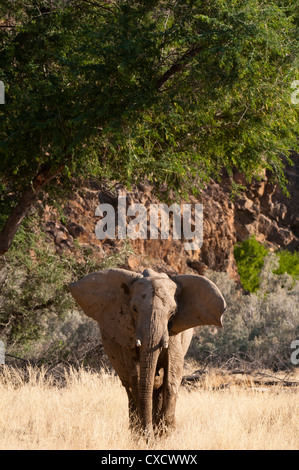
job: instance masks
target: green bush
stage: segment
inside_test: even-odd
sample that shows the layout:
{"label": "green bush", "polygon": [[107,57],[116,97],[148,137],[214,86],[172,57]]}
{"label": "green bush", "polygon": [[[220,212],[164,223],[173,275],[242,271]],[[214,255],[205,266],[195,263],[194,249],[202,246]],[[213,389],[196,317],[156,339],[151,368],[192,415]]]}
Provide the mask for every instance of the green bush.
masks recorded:
{"label": "green bush", "polygon": [[236,245],[234,249],[234,255],[236,262],[241,282],[245,290],[251,292],[255,292],[259,289],[260,283],[260,273],[264,263],[265,256],[267,255],[268,251],[265,247],[256,240],[254,236],[241,243]]}
{"label": "green bush", "polygon": [[89,319],[82,315],[69,292],[68,285],[75,280],[101,268],[116,267],[124,261],[129,249],[126,244],[121,252],[101,259],[95,252],[96,248],[82,247],[75,242],[72,252],[61,254],[57,253],[55,245],[48,240],[40,228],[38,220],[32,217],[21,227],[16,236],[13,245],[6,255],[0,258],[0,339],[5,341],[7,353],[20,355],[22,358],[35,359],[42,357],[50,360],[62,353],[68,351],[71,344],[75,347],[79,342],[78,333],[82,340],[86,336],[81,327],[83,323],[87,325]]}
{"label": "green bush", "polygon": [[236,286],[235,282],[225,273],[208,272],[207,276],[218,285],[226,300],[228,307],[223,319],[224,329],[207,327],[197,328],[190,353],[200,362],[206,361],[219,366],[225,364],[233,366],[244,361],[253,368],[290,369],[293,367],[290,360],[291,352],[290,346],[293,340],[298,339],[299,335],[299,308],[298,304],[299,292],[299,281],[294,281],[289,274],[277,275],[272,272],[278,265],[278,258],[274,253],[266,257],[264,265],[260,273],[260,288],[257,292],[244,295]]}
{"label": "green bush", "polygon": [[299,280],[299,252],[293,252],[293,253],[287,250],[282,250],[278,253],[279,261],[279,266],[276,270],[272,271],[276,274],[282,274],[286,273],[292,276],[295,280]]}
{"label": "green bush", "polygon": [[[256,240],[254,236],[241,243],[238,243],[234,248],[234,255],[236,262],[238,271],[243,288],[252,293],[256,293],[260,287],[260,274],[265,262],[266,257],[269,252],[269,250]],[[278,264],[275,269],[273,267],[273,273],[279,275],[286,273],[290,275],[295,280],[299,280],[299,252],[291,252],[288,250],[281,250],[275,253],[278,260]]]}

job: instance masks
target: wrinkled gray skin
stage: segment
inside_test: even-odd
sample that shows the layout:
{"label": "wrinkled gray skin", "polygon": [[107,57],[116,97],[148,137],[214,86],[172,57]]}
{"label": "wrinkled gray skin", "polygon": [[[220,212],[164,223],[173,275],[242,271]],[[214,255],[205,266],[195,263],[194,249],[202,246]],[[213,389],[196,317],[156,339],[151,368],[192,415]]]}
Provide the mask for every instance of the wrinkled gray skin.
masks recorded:
{"label": "wrinkled gray skin", "polygon": [[200,325],[212,325],[221,326],[221,317],[226,307],[224,299],[215,284],[202,276],[188,275],[169,277],[165,274],[157,273],[152,270],[145,270],[142,275],[122,269],[108,269],[91,274],[79,281],[70,285],[70,291],[85,313],[99,323],[104,348],[128,395],[130,422],[132,426],[138,423],[146,436],[151,438],[154,429],[168,429],[175,426],[175,409],[178,392],[182,377],[184,357],[190,344],[194,327]]}

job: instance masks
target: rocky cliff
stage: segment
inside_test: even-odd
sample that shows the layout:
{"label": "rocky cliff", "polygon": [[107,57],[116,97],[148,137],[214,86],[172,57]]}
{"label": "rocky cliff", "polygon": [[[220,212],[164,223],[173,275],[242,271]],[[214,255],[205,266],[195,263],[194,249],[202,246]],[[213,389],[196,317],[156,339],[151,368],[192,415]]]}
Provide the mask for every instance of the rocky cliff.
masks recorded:
{"label": "rocky cliff", "polygon": [[[184,273],[193,269],[202,274],[207,267],[214,270],[228,272],[232,278],[239,279],[233,253],[234,245],[254,234],[259,241],[264,243],[273,250],[278,248],[299,249],[299,155],[293,155],[294,166],[287,166],[286,175],[289,181],[289,197],[283,194],[279,188],[271,183],[266,175],[261,181],[255,181],[250,184],[245,184],[240,174],[234,176],[236,182],[242,184],[246,187],[239,196],[231,199],[231,180],[224,177],[221,183],[211,182],[200,193],[197,198],[191,197],[189,202],[203,204],[203,243],[201,249],[196,251],[184,251],[184,240],[175,240],[171,237],[167,240],[136,239],[130,241],[134,252],[128,252],[123,265],[135,270],[139,270],[148,265],[171,272]],[[112,204],[117,214],[118,195],[126,196],[127,207],[133,203],[141,203],[147,208],[154,203],[159,203],[150,186],[141,184],[127,192],[117,183],[112,189],[93,181],[85,181],[81,188],[75,188],[63,210],[63,218],[49,206],[45,207],[43,218],[46,232],[58,251],[71,250],[75,242],[94,249],[94,256],[101,260],[113,253],[121,252],[126,242],[122,240],[98,240],[95,234],[95,227],[100,218],[94,215],[98,205],[104,203]]]}

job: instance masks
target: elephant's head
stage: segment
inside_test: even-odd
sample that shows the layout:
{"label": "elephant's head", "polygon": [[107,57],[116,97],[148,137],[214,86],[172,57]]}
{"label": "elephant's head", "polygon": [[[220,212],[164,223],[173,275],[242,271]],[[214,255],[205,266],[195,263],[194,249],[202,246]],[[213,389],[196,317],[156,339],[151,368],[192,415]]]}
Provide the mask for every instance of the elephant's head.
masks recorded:
{"label": "elephant's head", "polygon": [[151,427],[152,415],[152,399],[154,380],[158,357],[162,349],[168,347],[169,336],[177,334],[187,329],[200,325],[212,325],[221,326],[221,317],[226,307],[224,299],[216,285],[204,277],[196,275],[182,275],[169,277],[165,274],[159,274],[149,269],[144,271],[142,275],[122,269],[108,269],[91,274],[79,281],[70,285],[71,293],[86,314],[98,322],[102,335],[108,337],[125,348],[138,348],[140,359],[139,408],[141,420],[144,428]]}
{"label": "elephant's head", "polygon": [[135,332],[136,346],[148,349],[168,348],[169,334],[169,322],[177,310],[176,293],[178,289],[178,285],[165,274],[158,274],[151,270],[144,270],[142,278],[137,280],[131,284],[130,291],[131,300],[130,304]]}

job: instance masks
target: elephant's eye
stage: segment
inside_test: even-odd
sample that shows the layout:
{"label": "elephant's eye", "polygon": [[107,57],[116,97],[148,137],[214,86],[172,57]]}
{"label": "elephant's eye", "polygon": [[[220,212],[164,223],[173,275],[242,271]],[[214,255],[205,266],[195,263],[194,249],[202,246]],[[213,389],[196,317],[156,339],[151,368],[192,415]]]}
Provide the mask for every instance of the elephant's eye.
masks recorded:
{"label": "elephant's eye", "polygon": [[137,309],[136,305],[134,305],[130,308],[132,308],[132,310],[134,317],[136,317],[138,312]]}

